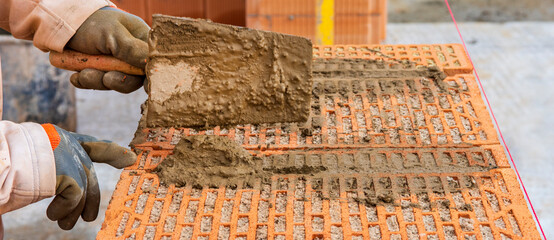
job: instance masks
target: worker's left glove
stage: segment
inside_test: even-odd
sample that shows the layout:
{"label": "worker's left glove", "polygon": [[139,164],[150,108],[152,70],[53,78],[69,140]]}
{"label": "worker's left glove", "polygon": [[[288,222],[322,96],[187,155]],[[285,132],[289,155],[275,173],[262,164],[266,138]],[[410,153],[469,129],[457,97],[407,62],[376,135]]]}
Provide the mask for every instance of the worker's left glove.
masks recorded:
{"label": "worker's left glove", "polygon": [[[150,28],[142,19],[134,15],[112,7],[104,7],[95,12],[85,20],[67,44],[66,47],[74,50],[80,52],[93,55],[108,55],[113,56],[131,65],[144,69],[148,51],[147,39]],[[70,81],[75,87],[87,89],[106,90],[114,90],[123,93],[129,93],[134,91],[143,86],[145,77],[125,74],[117,71],[104,72],[96,69],[85,69],[80,72],[72,75]]]}
{"label": "worker's left glove", "polygon": [[80,216],[86,221],[94,221],[98,215],[100,200],[100,192],[96,175],[92,162],[100,162],[109,164],[117,168],[123,168],[131,165],[136,161],[136,156],[133,152],[114,143],[102,141],[90,136],[78,134],[66,131],[52,124],[44,124],[42,125],[48,136],[53,149],[55,161],[56,173],[56,186],[55,197],[47,209],[47,217],[53,221],[58,221],[58,225],[65,230],[72,229]]}

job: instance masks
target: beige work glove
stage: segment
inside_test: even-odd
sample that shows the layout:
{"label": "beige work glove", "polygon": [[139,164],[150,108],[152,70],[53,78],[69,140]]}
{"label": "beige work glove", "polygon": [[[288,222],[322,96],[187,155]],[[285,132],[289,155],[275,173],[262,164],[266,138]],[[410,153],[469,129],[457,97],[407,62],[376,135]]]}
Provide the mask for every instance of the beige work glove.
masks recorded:
{"label": "beige work glove", "polygon": [[[104,7],[95,12],[80,26],[75,35],[71,38],[66,47],[82,53],[97,55],[111,55],[136,67],[144,68],[146,64],[146,60],[148,51],[147,39],[150,28],[141,18],[118,9],[111,7]],[[71,83],[77,88],[103,90],[114,90],[123,93],[130,93],[140,88],[144,82],[145,76],[128,75],[121,72],[115,71],[104,72],[94,69],[85,69],[80,72],[73,74],[70,79]]]}

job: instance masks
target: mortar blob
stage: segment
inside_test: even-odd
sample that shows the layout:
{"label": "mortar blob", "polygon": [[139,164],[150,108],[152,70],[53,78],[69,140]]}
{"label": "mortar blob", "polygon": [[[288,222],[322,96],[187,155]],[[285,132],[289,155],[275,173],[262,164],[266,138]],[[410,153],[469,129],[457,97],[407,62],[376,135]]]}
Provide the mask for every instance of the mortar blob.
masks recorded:
{"label": "mortar blob", "polygon": [[211,135],[195,135],[182,138],[175,147],[173,154],[169,156],[152,171],[157,174],[162,184],[168,186],[173,184],[177,187],[183,187],[187,185],[191,185],[199,188],[207,186],[212,187],[231,186],[236,185],[242,182],[247,185],[257,180],[266,180],[277,174],[295,174],[312,175],[325,172],[328,168],[324,166],[280,167],[273,166],[265,168],[262,167],[262,159],[252,155],[242,147],[234,141],[226,137]]}
{"label": "mortar blob", "polygon": [[168,156],[164,161],[157,166],[154,172],[158,174],[161,183],[166,185],[175,184],[178,188],[186,185],[207,186],[226,186],[234,184],[241,180],[246,180],[258,176],[263,175],[259,167],[259,159],[254,157],[239,145],[228,138],[219,136],[205,135],[183,137],[175,147],[173,155]]}

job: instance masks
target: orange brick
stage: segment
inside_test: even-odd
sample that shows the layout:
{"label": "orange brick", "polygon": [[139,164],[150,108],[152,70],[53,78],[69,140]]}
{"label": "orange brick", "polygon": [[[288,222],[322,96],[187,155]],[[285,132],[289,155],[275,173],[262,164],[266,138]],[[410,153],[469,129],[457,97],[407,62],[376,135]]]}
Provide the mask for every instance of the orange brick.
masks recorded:
{"label": "orange brick", "polygon": [[434,44],[432,45],[348,45],[314,46],[314,58],[352,58],[389,60],[393,59],[413,61],[419,65],[432,66],[438,66],[446,73],[451,76],[457,74],[472,74],[473,68],[461,44]]}
{"label": "orange brick", "polygon": [[[302,236],[307,239],[317,236],[328,238],[340,236],[344,238],[359,236],[368,239],[378,233],[384,240],[396,235],[408,237],[408,228],[413,233],[435,236],[439,239],[462,238],[469,236],[499,239],[503,236],[513,239],[536,239],[540,238],[513,172],[509,169],[499,169],[488,172],[463,174],[455,173],[425,174],[375,174],[371,176],[359,176],[329,175],[322,179],[302,178],[292,175],[273,178],[270,184],[258,182],[253,188],[268,189],[264,191],[240,189],[235,190],[222,188],[198,190],[190,188],[160,187],[157,176],[143,171],[124,171],[108,208],[102,230],[98,233],[98,239],[110,239],[143,238],[160,239],[164,237],[181,238],[216,237],[233,239],[237,237],[255,238],[266,234],[269,240],[281,235]],[[411,193],[400,198],[397,206],[368,206],[347,200],[390,191],[401,194],[407,190],[397,182],[404,182]],[[337,187],[345,190],[337,192],[327,185],[336,180]],[[291,207],[297,202],[303,205],[301,213]],[[239,228],[239,221],[248,222],[248,228]],[[477,186],[469,189],[464,188],[464,183]],[[299,188],[305,188],[305,192],[294,192]],[[355,186],[348,183],[357,180]],[[281,223],[280,218],[289,220]]]}
{"label": "orange brick", "polygon": [[375,43],[379,43],[382,38],[380,37],[381,31],[380,27],[381,25],[380,21],[382,20],[380,16],[369,16],[343,15],[335,16],[335,44],[354,44]]}
{"label": "orange brick", "polygon": [[[216,22],[290,34],[307,37],[315,41],[316,23],[315,0],[298,1],[294,0],[281,1],[273,0],[192,0],[182,1],[170,0],[166,1],[150,0],[139,0],[135,1],[117,0],[115,2],[119,7],[144,19],[149,25],[152,21],[151,16],[157,13],[169,15],[196,18],[206,18]],[[377,44],[385,39],[387,18],[386,9],[386,0],[335,0],[335,44]]]}
{"label": "orange brick", "polygon": [[385,39],[386,39],[386,28],[388,21],[388,15],[387,4],[387,0],[380,0],[379,3],[378,8],[380,9],[377,11],[381,13],[380,16],[381,17],[380,24],[379,28],[381,32],[380,35],[380,39],[381,41]]}
{"label": "orange brick", "polygon": [[301,16],[293,17],[281,16],[277,16],[271,18],[272,31],[294,35],[302,36],[310,39],[314,41],[315,32],[315,28],[316,18],[307,16],[308,17]]}
{"label": "orange brick", "polygon": [[138,16],[142,18],[143,19],[147,19],[148,14],[146,8],[146,0],[115,0],[113,1],[112,1],[117,7],[128,12]]}
{"label": "orange brick", "polygon": [[[262,127],[247,125],[231,129],[216,129],[198,132],[191,129],[169,129],[162,132],[153,129],[151,134],[158,137],[143,139],[144,143],[138,146],[145,147],[154,146],[165,149],[172,149],[172,145],[177,143],[181,136],[201,134],[210,134],[226,136],[237,141],[249,150],[312,149],[322,148],[327,149],[347,147],[348,148],[365,148],[369,144],[374,147],[414,147],[423,146],[446,147],[460,147],[468,145],[499,144],[498,138],[473,76],[469,75],[458,75],[444,79],[447,83],[461,88],[449,88],[444,92],[432,86],[425,87],[417,80],[413,81],[417,91],[427,91],[434,96],[426,99],[410,92],[407,84],[397,89],[403,91],[403,95],[389,96],[376,89],[379,83],[375,81],[358,83],[372,86],[359,93],[350,93],[342,97],[334,93],[312,97],[313,107],[317,106],[320,112],[312,114],[305,126],[287,125],[270,125]],[[312,136],[302,137],[302,128],[314,128],[312,121],[317,118],[324,121]],[[322,92],[326,82],[314,75],[314,88]],[[287,128],[295,129],[287,132]]]}
{"label": "orange brick", "polygon": [[[475,79],[472,74],[457,74],[458,71],[471,71],[471,66],[462,64],[453,70],[450,64],[466,56],[456,45],[415,45],[347,46],[314,46],[314,55],[324,58],[361,57],[368,59],[411,59],[422,65],[437,64],[450,73],[445,81],[448,87],[438,90],[429,83],[415,81],[409,84],[412,91],[399,84],[388,86],[386,80],[379,83],[379,88],[395,87],[397,94],[389,95],[380,92],[366,80],[366,87],[351,93],[339,95],[334,88],[321,76],[337,70],[337,66],[330,64],[314,70],[314,79],[328,89],[323,93],[317,94],[319,113],[313,116],[328,116],[334,112],[337,121],[324,121],[319,130],[304,138],[298,129],[278,124],[261,126],[246,125],[228,129],[217,128],[200,131],[189,129],[145,129],[146,137],[134,148],[140,151],[136,164],[123,171],[107,211],[98,239],[195,239],[199,238],[222,239],[274,239],[278,238],[311,239],[317,238],[330,239],[390,239],[394,237],[404,239],[418,238],[423,235],[439,239],[541,239],[515,174],[510,165],[481,98]],[[235,140],[251,153],[262,158],[265,164],[284,167],[313,166],[326,165],[330,172],[316,176],[290,174],[273,176],[268,182],[257,181],[250,188],[239,182],[236,188],[214,188],[194,189],[188,185],[182,188],[160,186],[158,176],[149,172],[169,155],[182,136],[204,134],[225,136]],[[368,122],[362,124],[358,119],[370,119],[374,110],[379,110],[383,122],[402,123],[398,119],[421,111],[424,119],[416,131],[427,129],[429,142],[425,143],[417,136],[414,143],[403,140],[415,134],[399,131],[400,141],[395,143],[388,134],[372,133]],[[390,194],[395,197],[393,203],[363,204],[364,199],[376,199]],[[325,135],[330,128],[337,133],[336,141],[329,141],[329,135],[316,144],[313,139],[317,134]],[[370,141],[362,144],[359,132],[369,132]],[[416,106],[406,102],[410,96],[416,96],[420,104]],[[378,49],[394,56],[385,57],[369,49]],[[350,172],[332,172],[339,167],[353,170]],[[359,79],[341,81],[361,85]],[[458,129],[459,139],[452,136],[453,129]],[[372,140],[382,135],[384,142],[379,143]],[[431,61],[416,60],[429,52],[426,59]],[[446,142],[439,143],[440,136],[446,136]],[[379,69],[370,69],[373,74],[378,74]],[[342,68],[355,69],[350,66],[342,65]],[[393,70],[400,66],[388,65]],[[399,114],[401,109],[409,115]],[[392,125],[385,133],[394,130]]]}
{"label": "orange brick", "polygon": [[290,16],[249,16],[247,19],[247,26],[254,29],[270,31],[293,35],[302,36],[308,38],[313,41],[315,41],[315,28],[316,18],[312,16],[296,16],[292,15]]}
{"label": "orange brick", "polygon": [[206,0],[206,14],[205,18],[212,20],[214,22],[239,26],[246,26],[246,0]]}
{"label": "orange brick", "polygon": [[[406,162],[408,158],[407,155],[412,155],[420,159],[420,163],[422,168],[433,166],[443,167],[450,165],[458,165],[462,167],[487,167],[510,168],[510,165],[500,145],[489,145],[482,147],[451,148],[441,147],[434,149],[421,149],[413,148],[408,150],[399,148],[395,149],[379,147],[372,148],[364,147],[366,148],[312,149],[296,153],[289,153],[289,150],[295,149],[272,149],[250,150],[251,154],[261,157],[265,157],[275,155],[282,155],[287,158],[301,156],[305,159],[321,156],[332,156],[351,155],[355,158],[362,157],[363,153],[371,156],[366,160],[368,165],[366,170],[373,168],[377,168],[379,164],[376,155],[380,155],[385,156],[387,162],[392,162],[391,158],[391,154],[399,154]],[[127,170],[152,170],[168,156],[172,154],[174,144],[169,149],[153,149],[142,146],[138,148],[144,151],[138,155],[138,160],[134,165],[127,168]],[[424,162],[432,158],[423,161],[424,156],[431,156],[434,161]],[[361,166],[365,164],[362,159],[355,161]]]}
{"label": "orange brick", "polygon": [[358,15],[381,14],[386,13],[382,11],[381,5],[387,2],[384,0],[335,0],[335,15],[349,15],[353,16]]}
{"label": "orange brick", "polygon": [[271,18],[267,17],[253,16],[247,16],[246,21],[246,25],[250,28],[261,30],[266,30],[271,28]]}
{"label": "orange brick", "polygon": [[247,12],[248,16],[255,15],[260,16],[264,15],[277,16],[299,15],[308,16],[315,16],[316,0],[304,0],[300,1],[296,0],[247,0]]}
{"label": "orange brick", "polygon": [[[289,0],[285,1],[269,0],[247,0],[247,21],[246,26],[262,30],[273,31],[302,36],[315,40],[316,28],[316,0],[304,1],[297,1]],[[386,0],[335,0],[335,44],[377,44],[384,40],[386,28],[385,26],[387,14],[382,10],[386,10]]]}
{"label": "orange brick", "polygon": [[148,16],[147,21],[151,25],[153,14],[162,14],[174,16],[196,18],[206,18],[205,0],[162,0],[164,1],[156,0],[147,0],[147,7],[148,11],[147,16]]}

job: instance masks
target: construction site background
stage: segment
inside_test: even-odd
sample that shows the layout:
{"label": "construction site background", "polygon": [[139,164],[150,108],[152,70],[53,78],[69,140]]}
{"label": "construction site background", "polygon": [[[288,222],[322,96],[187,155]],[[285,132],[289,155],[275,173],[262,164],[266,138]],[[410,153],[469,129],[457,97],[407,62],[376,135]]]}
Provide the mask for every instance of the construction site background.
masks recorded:
{"label": "construction site background", "polygon": [[[478,21],[495,22],[518,21],[554,21],[554,12],[551,1],[538,0],[518,1],[494,0],[483,1],[481,0],[465,0],[463,1],[450,1],[452,8],[456,9],[456,14],[459,21]],[[221,12],[221,9],[232,5],[235,12],[245,12],[244,6],[246,2],[253,3],[262,2],[259,0],[206,0],[207,4],[203,4],[204,0],[169,1],[149,0],[114,0],[113,3],[127,8],[126,10],[133,12],[139,15],[146,14],[147,9],[144,6],[153,6],[151,11],[158,10],[166,10],[163,6],[171,6],[171,11],[178,12],[185,12],[192,17],[200,17],[205,12],[212,12],[209,17]],[[388,14],[389,22],[395,23],[408,22],[449,22],[450,18],[442,0],[388,0]],[[234,20],[236,25],[245,24],[244,20]],[[240,19],[241,15],[237,13],[234,18]],[[311,2],[309,0],[301,2]]]}
{"label": "construction site background", "polygon": [[[449,4],[456,10],[457,21],[480,22],[499,22],[522,21],[554,21],[554,9],[551,1],[538,0],[516,1],[494,0],[485,1],[479,0],[467,0],[463,1],[453,1]],[[445,7],[443,0],[388,0],[387,5],[388,22],[395,23],[426,22],[450,22],[451,20]],[[144,6],[148,0],[114,0],[114,4],[123,6],[129,11],[139,15],[147,15]],[[186,1],[173,1],[173,9],[180,9],[175,4],[181,5],[191,13],[203,11],[203,0],[188,0]],[[228,21],[231,24],[238,25],[242,25],[246,24],[246,19],[236,18]],[[227,0],[223,2],[231,2],[238,5],[244,4],[247,0]],[[235,8],[240,12],[245,12],[244,6]],[[0,29],[0,34],[9,34],[5,31]],[[192,14],[191,17],[202,17],[198,14]],[[160,2],[157,0],[150,0],[151,3]],[[213,5],[215,9],[221,5]]]}

